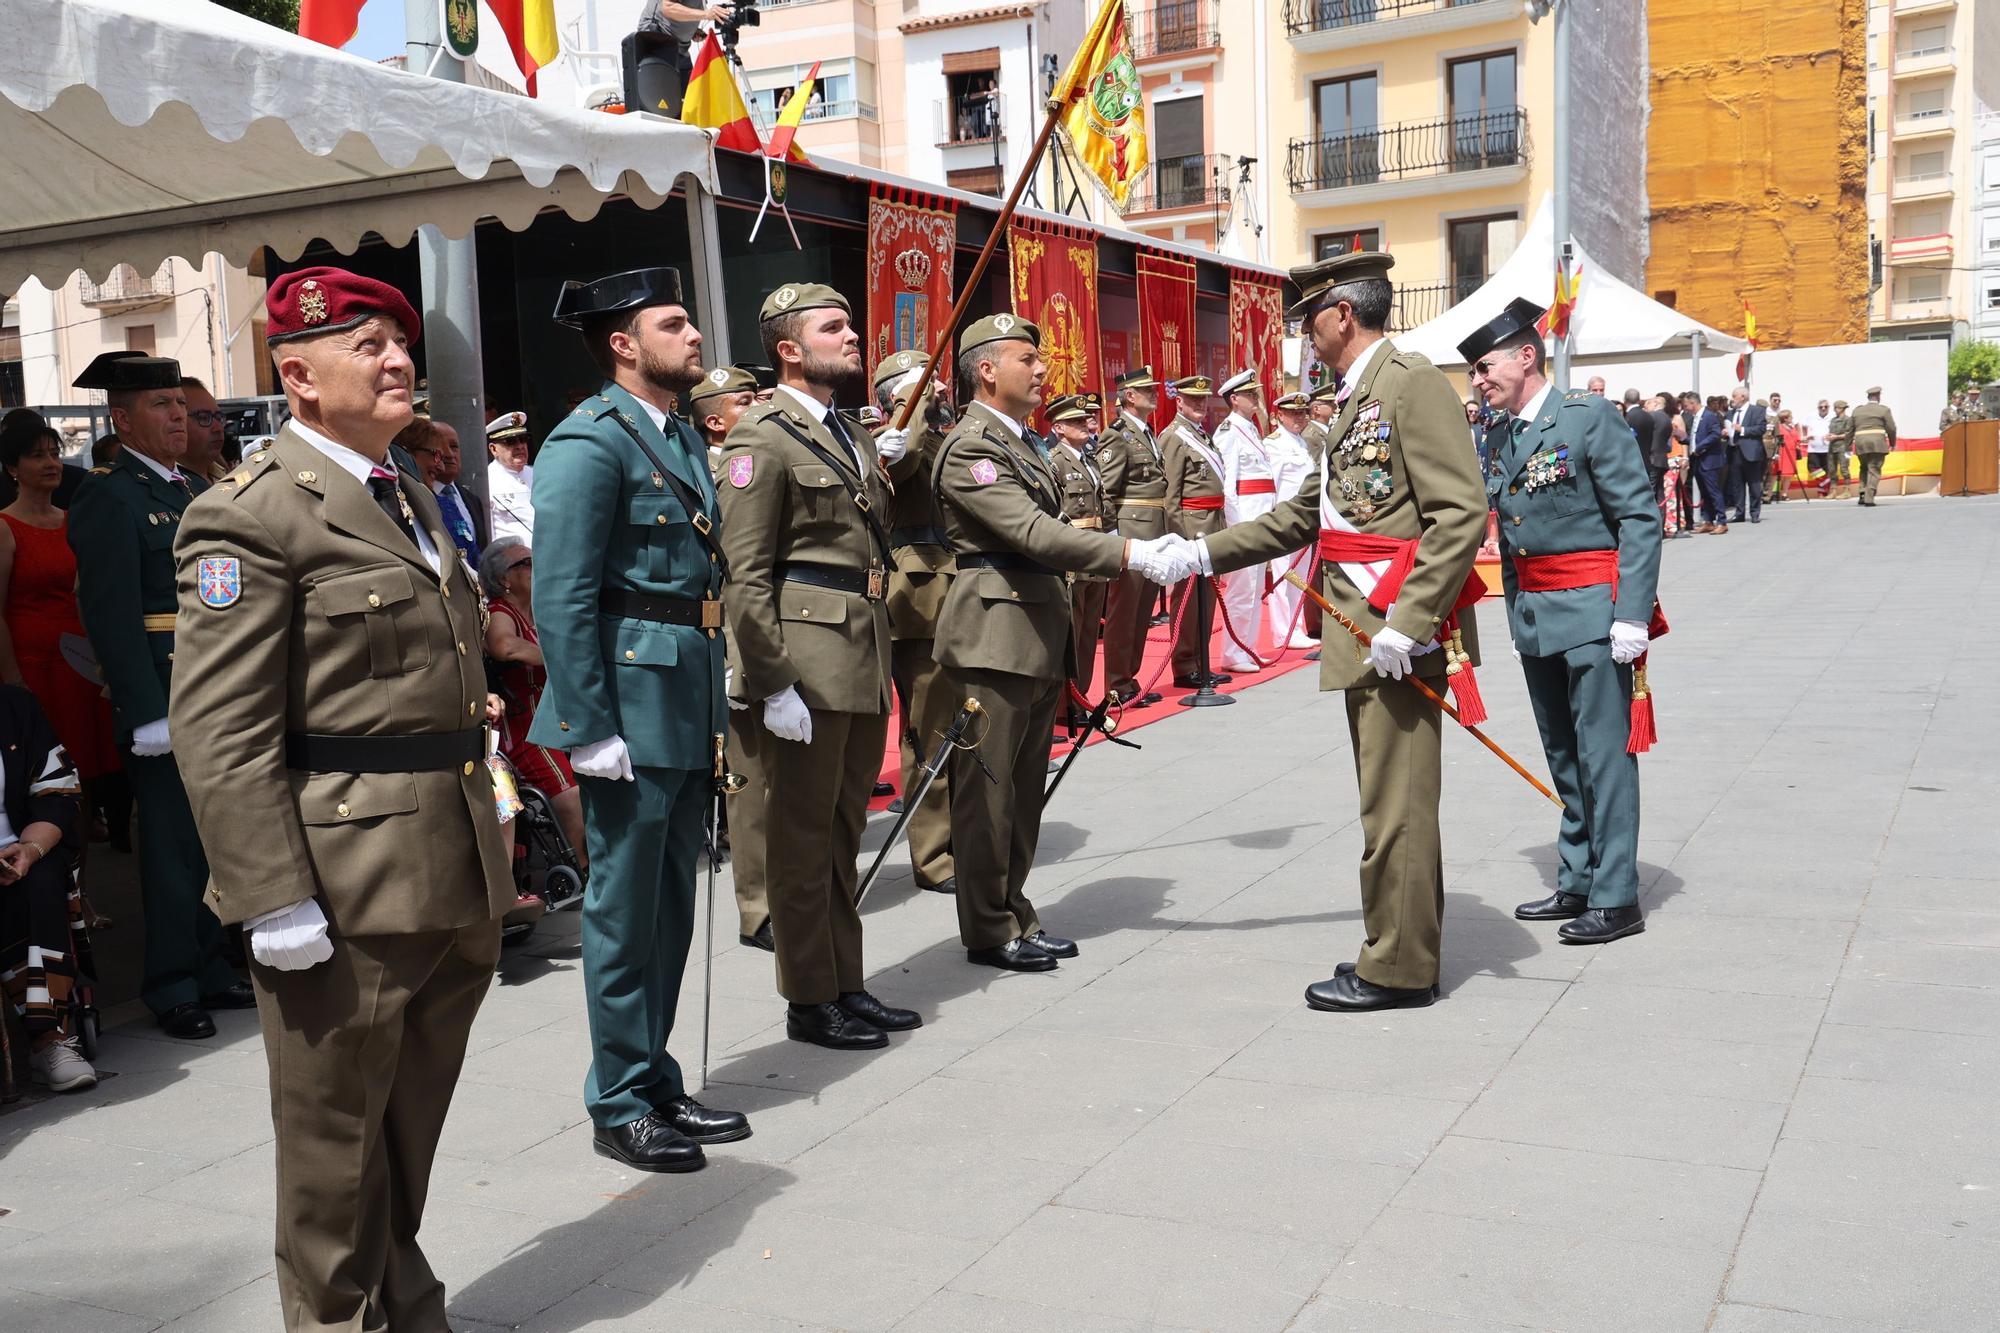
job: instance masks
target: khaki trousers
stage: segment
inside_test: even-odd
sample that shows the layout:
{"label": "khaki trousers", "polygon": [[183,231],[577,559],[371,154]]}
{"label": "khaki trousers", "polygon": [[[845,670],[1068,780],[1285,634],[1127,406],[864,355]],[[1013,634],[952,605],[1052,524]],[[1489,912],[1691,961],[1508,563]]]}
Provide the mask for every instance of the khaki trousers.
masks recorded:
{"label": "khaki trousers", "polygon": [[[1212,634],[1219,621],[1219,614],[1216,610],[1213,584],[1209,577],[1196,575],[1191,581],[1197,591],[1196,596],[1188,593],[1188,583],[1180,584],[1169,590],[1171,594],[1170,602],[1180,607],[1180,623],[1172,654],[1172,675],[1178,679],[1185,679],[1201,671],[1202,632],[1206,615],[1206,626]],[[1210,671],[1215,670],[1215,664],[1211,662]]]}
{"label": "khaki trousers", "polygon": [[250,963],[268,1065],[277,1168],[276,1268],[284,1326],[291,1333],[444,1332],[445,1292],[418,1245],[433,1158],[464,1056],[469,1033],[499,958],[500,922],[490,920],[460,929],[399,935],[334,937],[332,958],[307,970],[281,971]]}
{"label": "khaki trousers", "polygon": [[[1441,785],[1441,711],[1407,684],[1384,679],[1379,685],[1361,685],[1344,692],[1356,769],[1365,846],[1359,873],[1366,938],[1355,968],[1362,979],[1381,986],[1401,988],[1427,987],[1438,980],[1443,906],[1443,880],[1439,809]],[[1441,675],[1432,684],[1442,691]]]}
{"label": "khaki trousers", "polygon": [[739,911],[740,936],[753,936],[770,918],[765,883],[765,783],[753,748],[754,742],[753,711],[761,717],[761,704],[753,703],[749,708],[729,710],[726,756],[731,771],[744,779],[743,788],[727,798],[730,839],[730,861],[734,891]]}
{"label": "khaki trousers", "polygon": [[1072,678],[1082,696],[1087,700],[1091,698],[1100,634],[1104,627],[1105,612],[1110,582],[1079,578],[1071,587],[1073,640],[1075,656],[1075,674]]}
{"label": "khaki trousers", "polygon": [[873,785],[881,766],[888,720],[886,714],[858,714],[812,708],[811,744],[784,741],[767,732],[758,714],[752,748],[764,777],[767,800],[765,880],[775,946],[778,989],[787,1000],[799,1004],[826,1003],[863,988],[862,924],[854,902],[859,848]]}
{"label": "khaki trousers", "polygon": [[[961,699],[955,696],[947,670],[935,660],[934,639],[894,641],[891,668],[899,697],[907,714],[902,718],[900,792],[906,802],[915,788],[919,767],[928,760],[955,717]],[[941,770],[919,807],[912,814],[906,831],[914,876],[921,885],[938,886],[954,876],[949,791],[949,769]]]}
{"label": "khaki trousers", "polygon": [[978,752],[998,782],[989,782],[970,750],[955,750],[951,760],[953,841],[958,881],[957,901],[962,943],[967,949],[996,947],[1042,929],[1034,908],[1023,891],[1036,856],[1055,713],[1064,683],[992,670],[964,669],[952,673],[963,695],[979,700],[989,723]]}
{"label": "khaki trousers", "polygon": [[1860,453],[1858,457],[1861,475],[1860,484],[1860,498],[1871,502],[1875,499],[1886,455],[1882,453]]}
{"label": "khaki trousers", "polygon": [[1106,689],[1128,694],[1136,690],[1151,617],[1158,593],[1157,586],[1137,571],[1127,571],[1108,585],[1102,635]]}

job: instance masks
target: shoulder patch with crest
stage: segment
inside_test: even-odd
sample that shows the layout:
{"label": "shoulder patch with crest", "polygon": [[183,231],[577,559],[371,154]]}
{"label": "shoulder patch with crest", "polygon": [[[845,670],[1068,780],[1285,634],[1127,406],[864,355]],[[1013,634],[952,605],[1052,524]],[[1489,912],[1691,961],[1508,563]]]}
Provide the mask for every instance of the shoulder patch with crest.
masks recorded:
{"label": "shoulder patch with crest", "polygon": [[740,489],[747,486],[752,479],[754,468],[753,456],[746,452],[730,459],[727,469],[727,478],[733,486]]}
{"label": "shoulder patch with crest", "polygon": [[199,599],[204,605],[214,609],[223,609],[235,604],[240,598],[242,589],[241,584],[240,560],[236,557],[204,556],[198,558],[197,577],[197,590]]}
{"label": "shoulder patch with crest", "polygon": [[969,470],[972,478],[978,484],[985,485],[994,483],[998,478],[998,469],[992,460],[981,459],[972,463]]}

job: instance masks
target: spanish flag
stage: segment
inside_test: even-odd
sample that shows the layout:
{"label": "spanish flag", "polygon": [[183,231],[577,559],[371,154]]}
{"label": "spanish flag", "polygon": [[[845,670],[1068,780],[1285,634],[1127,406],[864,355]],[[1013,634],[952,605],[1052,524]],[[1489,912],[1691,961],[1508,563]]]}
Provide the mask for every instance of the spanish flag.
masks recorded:
{"label": "spanish flag", "polygon": [[717,146],[753,154],[764,151],[759,135],[716,36],[710,31],[698,50],[683,100],[681,119],[684,123],[717,131]]}
{"label": "spanish flag", "polygon": [[816,84],[820,63],[816,62],[804,79],[799,83],[780,113],[764,153],[771,158],[783,158],[802,163],[810,161],[795,142],[796,132],[810,104],[810,98]]}
{"label": "spanish flag", "polygon": [[529,96],[537,94],[537,70],[555,62],[560,53],[554,10],[554,0],[486,0],[493,16],[498,21],[515,64],[523,78]]}
{"label": "spanish flag", "polygon": [[1122,212],[1134,184],[1142,177],[1149,164],[1145,111],[1140,78],[1133,62],[1123,0],[1106,0],[1051,99],[1060,109],[1061,126],[1079,160],[1096,177]]}
{"label": "spanish flag", "polygon": [[358,19],[364,0],[300,0],[298,34],[334,48],[341,48],[354,36],[358,26]]}

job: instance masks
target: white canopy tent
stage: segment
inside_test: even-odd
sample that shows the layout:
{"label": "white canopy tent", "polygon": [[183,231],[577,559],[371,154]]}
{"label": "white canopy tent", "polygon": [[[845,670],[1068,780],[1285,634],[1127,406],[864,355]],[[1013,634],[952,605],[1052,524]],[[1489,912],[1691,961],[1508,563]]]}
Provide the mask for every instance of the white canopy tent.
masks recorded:
{"label": "white canopy tent", "polygon": [[[1571,353],[1575,358],[1621,355],[1689,345],[1698,332],[1703,351],[1736,353],[1749,349],[1747,343],[1647,297],[1600,268],[1572,237],[1574,262],[1580,266],[1580,288],[1570,323]],[[1554,228],[1551,208],[1545,198],[1512,255],[1478,290],[1431,321],[1393,337],[1398,347],[1420,353],[1441,366],[1463,365],[1456,345],[1474,330],[1500,314],[1510,300],[1523,297],[1543,307],[1551,302],[1554,285]]]}
{"label": "white canopy tent", "polygon": [[210,250],[241,266],[264,245],[291,259],[317,238],[351,253],[369,230],[399,245],[424,223],[461,238],[484,216],[519,231],[545,206],[588,219],[612,193],[657,206],[684,176],[712,192],[715,176],[709,135],[678,123],[565,108],[486,88],[447,82],[375,64],[197,0],[0,0],[0,179],[0,293],[31,277],[58,286],[79,268],[98,279],[120,262],[146,271],[170,255],[198,262]]}

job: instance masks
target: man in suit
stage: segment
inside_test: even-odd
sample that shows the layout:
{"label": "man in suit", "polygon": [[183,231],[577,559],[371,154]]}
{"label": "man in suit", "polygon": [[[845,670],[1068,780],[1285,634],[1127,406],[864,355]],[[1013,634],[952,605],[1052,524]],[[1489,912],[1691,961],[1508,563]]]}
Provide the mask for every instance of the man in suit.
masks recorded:
{"label": "man in suit", "polygon": [[449,424],[433,420],[418,420],[397,437],[411,441],[405,447],[438,502],[454,545],[474,568],[491,534],[486,506],[467,497],[457,484],[463,466],[457,430]]}
{"label": "man in suit", "polygon": [[1896,448],[1897,429],[1893,414],[1881,401],[1882,388],[1875,386],[1868,389],[1865,402],[1855,407],[1849,415],[1848,422],[1853,451],[1860,463],[1861,481],[1857,504],[1874,508],[1884,460]]}
{"label": "man in suit", "polygon": [[582,797],[591,872],[581,915],[581,953],[593,1055],[583,1086],[597,1153],[641,1170],[682,1173],[705,1165],[702,1145],[736,1141],[751,1133],[744,1115],[705,1107],[688,1096],[681,1068],[668,1051],[694,928],[697,873],[724,735],[720,515],[702,441],[669,405],[703,379],[700,335],[688,318],[676,269],[654,267],[563,285],[552,317],[580,334],[605,382],[552,431],[533,484],[539,538],[533,609],[549,679],[528,738],[535,744],[568,751]]}
{"label": "man in suit", "polygon": [[1701,497],[1703,521],[1693,531],[1704,534],[1726,534],[1728,512],[1726,496],[1726,481],[1730,468],[1730,448],[1725,436],[1720,396],[1711,396],[1705,405],[1696,412],[1690,426],[1691,456]]}
{"label": "man in suit", "polygon": [[1568,944],[1602,944],[1643,930],[1636,849],[1640,820],[1638,765],[1632,738],[1634,698],[1645,698],[1644,663],[1654,619],[1662,531],[1641,461],[1617,415],[1597,395],[1554,392],[1545,375],[1545,351],[1535,325],[1545,312],[1531,302],[1518,299],[1457,345],[1477,392],[1513,417],[1513,430],[1485,484],[1499,521],[1509,621],[1555,786],[1564,806],[1557,842],[1561,860],[1554,894],[1514,909],[1519,920],[1565,920],[1557,934]]}
{"label": "man in suit", "polygon": [[[1100,435],[1097,452],[1104,479],[1105,514],[1119,534],[1141,542],[1163,536],[1166,530],[1165,491],[1162,456],[1151,423],[1158,407],[1159,386],[1148,366],[1141,366],[1121,374],[1116,381],[1117,416]],[[1159,693],[1140,694],[1138,678],[1156,593],[1152,584],[1136,571],[1128,571],[1112,583],[1107,592],[1103,639],[1106,686],[1127,707],[1142,707],[1160,701]]]}
{"label": "man in suit", "polygon": [[864,986],[862,922],[854,903],[857,857],[870,794],[882,761],[890,700],[892,651],[886,601],[891,539],[882,519],[890,489],[878,462],[880,445],[832,406],[837,391],[864,383],[860,343],[846,298],[823,284],[787,283],[765,297],[758,321],[766,358],[778,371],[773,401],[749,408],[731,431],[722,465],[723,542],[729,566],[724,613],[736,661],[730,699],[751,714],[745,743],[765,780],[765,875],[780,992],[787,1001],[787,1037],[837,1050],[880,1049],[890,1033],[920,1027],[921,1015],[885,1005]]}
{"label": "man in suit", "polygon": [[173,542],[186,507],[211,484],[179,470],[188,431],[178,362],[131,353],[107,353],[92,362],[75,386],[105,390],[122,447],[114,463],[94,469],[68,511],[67,537],[77,559],[80,615],[109,691],[123,764],[139,807],[138,845],[146,947],[140,994],[164,1031],[185,1040],[215,1035],[210,1009],[253,1007],[257,998],[223,958],[221,925],[202,899],[210,870],[176,758],[168,707],[177,629]]}
{"label": "man in suit", "polygon": [[[1073,941],[1046,933],[1024,890],[1038,842],[1053,723],[1067,676],[1073,614],[1066,571],[1110,579],[1131,567],[1163,572],[1143,555],[1159,543],[1135,543],[1098,531],[1080,530],[1067,520],[1055,467],[1023,423],[1041,402],[1045,371],[1037,325],[1004,312],[972,323],[960,337],[957,369],[960,400],[971,404],[938,453],[932,480],[959,565],[938,624],[937,657],[951,671],[957,694],[980,702],[988,725],[979,748],[954,752],[951,791],[961,941],[971,962],[1011,971],[1047,971],[1079,953]],[[999,781],[987,782],[981,760]]]}
{"label": "man in suit", "polygon": [[1473,566],[1486,529],[1487,505],[1474,451],[1467,445],[1463,407],[1451,382],[1423,357],[1403,352],[1383,335],[1393,301],[1389,254],[1354,251],[1291,271],[1302,298],[1288,313],[1300,317],[1318,356],[1342,377],[1344,403],[1331,431],[1325,465],[1297,496],[1268,515],[1199,540],[1188,560],[1204,572],[1240,568],[1318,542],[1321,590],[1330,602],[1374,639],[1365,658],[1345,643],[1321,656],[1321,688],[1343,690],[1358,782],[1364,845],[1360,871],[1365,939],[1357,960],[1305,992],[1311,1008],[1347,1012],[1427,1006],[1437,998],[1444,894],[1439,809],[1442,774],[1440,709],[1401,679],[1415,671],[1442,693],[1448,682],[1467,723],[1483,718],[1472,676],[1479,656],[1472,606],[1485,589]]}
{"label": "man in suit", "polygon": [[[1208,376],[1196,374],[1174,382],[1179,412],[1161,435],[1163,470],[1166,480],[1166,508],[1171,531],[1182,538],[1192,538],[1222,531],[1225,526],[1224,464],[1201,423],[1213,388]],[[1204,652],[1214,624],[1214,588],[1208,579],[1196,579],[1182,591],[1178,602],[1180,622],[1172,653],[1173,680],[1177,688],[1196,688],[1228,682],[1229,676],[1209,669],[1204,677]]]}
{"label": "man in suit", "polygon": [[1645,405],[1638,390],[1628,388],[1623,395],[1622,418],[1632,435],[1643,465],[1647,471],[1657,506],[1664,497],[1664,482],[1671,440],[1670,428],[1663,414],[1650,411]]}
{"label": "man in suit", "polygon": [[452,547],[433,496],[416,475],[390,468],[389,443],[409,419],[416,312],[395,288],[330,267],[284,274],[267,293],[267,336],[293,418],[277,437],[188,507],[177,537],[179,628],[170,724],[214,871],[207,901],[224,920],[245,925],[269,1074],[278,1181],[276,1256],[283,1322],[287,1330],[446,1329],[445,1294],[417,1242],[433,1160],[470,1032],[500,953],[500,919],[515,902],[508,843],[498,822],[481,721],[499,716],[481,666],[479,591]]}
{"label": "man in suit", "polygon": [[1764,492],[1764,477],[1769,461],[1765,440],[1768,418],[1764,405],[1751,401],[1746,388],[1739,386],[1732,391],[1730,412],[1725,426],[1733,463],[1729,489],[1730,519],[1734,521],[1747,517],[1752,524],[1761,522],[1761,508]]}
{"label": "man in suit", "polygon": [[[1062,508],[1072,527],[1081,531],[1115,532],[1115,516],[1107,516],[1102,473],[1098,466],[1090,428],[1094,396],[1076,395],[1055,400],[1044,410],[1051,429],[1050,464],[1061,490]],[[1081,572],[1071,578],[1073,669],[1068,681],[1079,698],[1090,699],[1109,579]],[[1073,698],[1057,710],[1071,726],[1082,726],[1088,717]]]}
{"label": "man in suit", "polygon": [[[892,641],[892,676],[901,705],[901,791],[914,792],[919,767],[927,761],[955,716],[960,702],[933,650],[937,624],[955,567],[931,485],[930,469],[950,422],[950,399],[938,390],[927,353],[907,349],[884,358],[874,377],[875,400],[887,424],[893,426],[910,394],[921,395],[908,445],[892,459],[881,455],[894,491],[887,514],[892,555],[887,602]],[[908,823],[907,838],[914,879],[920,888],[941,893],[956,892],[951,836],[949,774],[940,772]]]}

